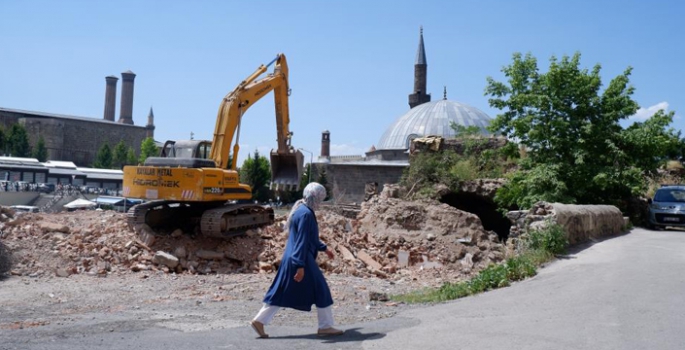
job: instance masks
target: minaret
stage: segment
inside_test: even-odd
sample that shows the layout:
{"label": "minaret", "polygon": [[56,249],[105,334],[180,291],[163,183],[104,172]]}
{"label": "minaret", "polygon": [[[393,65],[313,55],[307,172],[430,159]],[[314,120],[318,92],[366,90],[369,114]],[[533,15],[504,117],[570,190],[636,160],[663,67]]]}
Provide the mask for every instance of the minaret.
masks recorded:
{"label": "minaret", "polygon": [[129,70],[125,72],[121,73],[122,77],[121,100],[120,111],[120,115],[118,123],[129,124],[133,125],[132,114],[133,107],[134,85],[135,74]]}
{"label": "minaret", "polygon": [[148,115],[148,119],[146,127],[145,126],[146,132],[146,137],[153,138],[154,138],[154,128],[155,130],[154,121],[154,116],[152,107],[151,107]]}
{"label": "minaret", "polygon": [[431,96],[426,93],[427,79],[427,64],[423,36],[423,28],[420,26],[420,39],[415,61],[414,92],[409,95],[409,104],[410,108],[414,108],[414,107],[427,102],[430,102]]}
{"label": "minaret", "polygon": [[105,102],[104,113],[104,120],[106,120],[114,122],[115,118],[116,91],[116,87],[118,79],[116,76],[105,76],[106,82]]}

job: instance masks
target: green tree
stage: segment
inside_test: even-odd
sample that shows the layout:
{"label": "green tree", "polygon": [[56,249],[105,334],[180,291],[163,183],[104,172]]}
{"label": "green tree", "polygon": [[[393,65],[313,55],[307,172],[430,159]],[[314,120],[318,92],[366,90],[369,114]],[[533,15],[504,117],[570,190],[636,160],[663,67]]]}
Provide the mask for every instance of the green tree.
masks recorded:
{"label": "green tree", "polygon": [[310,163],[306,164],[305,169],[300,179],[300,183],[299,185],[300,191],[311,181],[312,167],[312,165],[313,164]]}
{"label": "green tree", "polygon": [[271,192],[269,188],[269,184],[271,176],[271,172],[269,162],[267,158],[260,155],[258,151],[255,151],[253,158],[248,153],[248,158],[245,160],[240,169],[240,179],[242,183],[249,184],[252,188],[253,199],[257,200],[261,202],[268,201],[271,197]]}
{"label": "green tree", "polygon": [[637,122],[627,128],[622,134],[622,145],[625,150],[626,159],[624,161],[628,162],[642,170],[653,173],[667,159],[675,159],[681,157],[683,142],[680,138],[680,132],[669,126],[673,122],[674,112],[666,113],[662,110],[659,110],[650,118],[643,122]]}
{"label": "green tree", "polygon": [[326,196],[325,200],[327,200],[333,197],[330,187],[328,184],[327,174],[325,168],[323,168],[317,177],[317,182],[323,186],[326,190],[327,195]]}
{"label": "green tree", "polygon": [[155,156],[158,154],[158,151],[153,139],[149,137],[142,141],[141,146],[141,151],[139,159],[139,161],[142,165],[148,157]]}
{"label": "green tree", "polygon": [[465,126],[460,124],[458,124],[453,121],[450,122],[450,127],[455,131],[456,135],[455,134],[456,137],[465,136],[473,136],[480,135],[481,130],[480,127],[473,125],[469,126]]}
{"label": "green tree", "polygon": [[31,148],[29,143],[27,131],[21,124],[15,123],[10,129],[8,139],[8,147],[11,155],[15,157],[29,157],[31,154]]}
{"label": "green tree", "polygon": [[490,105],[503,111],[494,120],[489,130],[520,142],[525,148],[527,156],[521,163],[520,170],[511,176],[509,183],[497,193],[496,199],[502,207],[517,206],[525,208],[539,200],[560,201],[568,203],[598,203],[619,204],[632,194],[638,194],[645,186],[642,173],[656,170],[655,165],[674,151],[679,141],[679,135],[665,128],[672,120],[673,114],[658,113],[645,123],[637,123],[626,130],[618,123],[636,113],[638,105],[631,97],[634,91],[629,80],[632,69],[628,68],[621,74],[612,79],[603,91],[599,64],[588,70],[580,67],[580,54],[551,59],[548,73],[539,72],[537,60],[529,54],[515,53],[513,63],[502,70],[508,81],[503,83],[488,77],[486,90]]}
{"label": "green tree", "polygon": [[44,139],[42,136],[40,136],[32,156],[41,162],[46,162],[48,157],[48,154]]}
{"label": "green tree", "polygon": [[98,151],[93,167],[97,168],[110,169],[112,166],[112,153],[111,149],[107,143],[104,143]]}
{"label": "green tree", "polygon": [[0,155],[5,153],[6,139],[6,135],[1,125],[0,127]]}
{"label": "green tree", "polygon": [[113,167],[117,169],[121,169],[127,162],[127,149],[126,145],[122,139],[119,143],[117,143],[114,149],[112,163]]}
{"label": "green tree", "polygon": [[133,147],[129,147],[127,152],[126,159],[126,165],[134,165],[138,164],[138,159],[139,159],[135,152],[135,150]]}

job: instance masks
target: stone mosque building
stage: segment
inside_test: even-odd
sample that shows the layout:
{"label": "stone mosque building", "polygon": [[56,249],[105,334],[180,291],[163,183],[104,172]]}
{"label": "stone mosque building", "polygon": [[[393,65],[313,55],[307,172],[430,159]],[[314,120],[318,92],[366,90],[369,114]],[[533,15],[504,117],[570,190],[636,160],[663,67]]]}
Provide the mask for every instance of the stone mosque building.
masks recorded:
{"label": "stone mosque building", "polygon": [[392,123],[382,135],[378,143],[362,156],[330,156],[331,132],[327,131],[322,132],[321,153],[313,167],[315,177],[325,170],[329,188],[338,201],[344,203],[361,203],[364,199],[366,184],[376,183],[379,193],[385,184],[398,182],[404,170],[409,164],[409,150],[411,141],[415,138],[433,135],[452,139],[457,134],[451,127],[451,122],[468,127],[477,126],[485,136],[489,133],[486,130],[492,119],[486,114],[478,109],[463,103],[448,100],[445,91],[441,100],[431,102],[431,95],[426,92],[427,80],[427,62],[422,29],[421,28],[414,68],[414,89],[408,98],[410,110]]}
{"label": "stone mosque building", "polygon": [[112,76],[106,76],[104,115],[102,119],[89,118],[50,113],[20,110],[0,107],[0,126],[7,131],[13,124],[18,123],[26,128],[30,144],[34,148],[41,136],[44,140],[48,153],[48,159],[53,160],[72,162],[77,166],[88,167],[92,165],[95,160],[97,152],[106,143],[112,148],[122,140],[127,146],[132,147],[139,153],[142,141],[148,137],[154,137],[154,115],[151,107],[145,126],[134,125],[132,112],[133,108],[134,84],[135,74],[130,71],[122,72],[121,101],[119,119],[115,121],[116,94],[118,77]]}

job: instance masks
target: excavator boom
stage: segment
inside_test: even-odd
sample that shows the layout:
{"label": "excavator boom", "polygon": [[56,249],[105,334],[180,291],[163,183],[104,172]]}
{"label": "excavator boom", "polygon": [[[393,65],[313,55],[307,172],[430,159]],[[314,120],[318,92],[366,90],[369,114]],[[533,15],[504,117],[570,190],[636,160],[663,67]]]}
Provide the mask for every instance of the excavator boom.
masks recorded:
{"label": "excavator boom", "polygon": [[[250,107],[267,94],[273,90],[274,94],[277,135],[277,149],[271,151],[272,187],[287,189],[298,189],[304,163],[304,155],[290,144],[292,133],[289,129],[289,112],[288,99],[289,95],[288,78],[288,68],[285,55],[280,54],[267,65],[262,65],[252,74],[227,95],[223,99],[218,112],[210,158],[216,162],[217,167],[224,168],[236,169],[237,157],[239,150],[239,130],[242,116]],[[271,64],[275,64],[273,72],[258,80]],[[236,141],[233,147],[233,161],[230,165],[228,161],[232,143],[235,136]]]}

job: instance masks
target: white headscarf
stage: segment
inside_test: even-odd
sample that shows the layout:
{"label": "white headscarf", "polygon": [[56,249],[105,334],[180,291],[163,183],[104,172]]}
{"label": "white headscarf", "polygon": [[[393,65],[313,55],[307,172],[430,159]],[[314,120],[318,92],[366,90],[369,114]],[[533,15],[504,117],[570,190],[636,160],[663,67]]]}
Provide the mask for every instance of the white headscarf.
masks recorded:
{"label": "white headscarf", "polygon": [[327,193],[325,187],[318,183],[312,182],[305,187],[303,191],[303,199],[305,203],[309,208],[313,210],[317,210],[325,198]]}
{"label": "white headscarf", "polygon": [[303,191],[303,199],[298,200],[293,206],[290,213],[289,213],[286,225],[286,229],[288,227],[292,216],[297,209],[303,204],[310,208],[311,210],[316,211],[325,198],[327,193],[325,187],[318,183],[312,182],[305,187]]}

